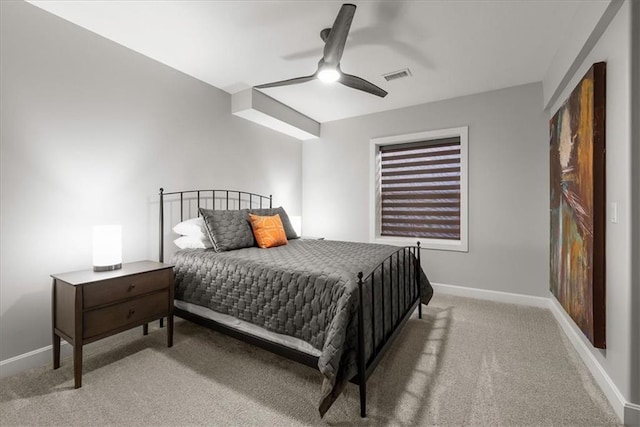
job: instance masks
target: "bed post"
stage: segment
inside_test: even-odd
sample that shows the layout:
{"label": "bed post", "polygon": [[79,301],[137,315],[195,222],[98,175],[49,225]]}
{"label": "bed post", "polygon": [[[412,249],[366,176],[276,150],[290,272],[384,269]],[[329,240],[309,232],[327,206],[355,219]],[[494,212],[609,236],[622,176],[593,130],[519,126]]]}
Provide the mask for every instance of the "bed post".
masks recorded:
{"label": "bed post", "polygon": [[159,262],[164,262],[164,258],[163,225],[164,220],[163,209],[164,205],[163,200],[163,188],[160,188],[159,193],[160,198],[159,215]]}
{"label": "bed post", "polygon": [[359,301],[358,306],[358,350],[357,355],[358,373],[358,377],[361,411],[361,417],[366,417],[366,371],[365,360],[364,337],[364,319],[363,296],[363,273],[359,271],[358,276]]}
{"label": "bed post", "polygon": [[420,279],[421,264],[420,249],[420,241],[418,241],[417,244],[417,260],[416,275],[416,279],[418,290],[419,301],[418,308],[419,319],[422,319],[422,295]]}
{"label": "bed post", "polygon": [[269,207],[271,210],[272,206],[272,196],[270,193],[269,198]]}

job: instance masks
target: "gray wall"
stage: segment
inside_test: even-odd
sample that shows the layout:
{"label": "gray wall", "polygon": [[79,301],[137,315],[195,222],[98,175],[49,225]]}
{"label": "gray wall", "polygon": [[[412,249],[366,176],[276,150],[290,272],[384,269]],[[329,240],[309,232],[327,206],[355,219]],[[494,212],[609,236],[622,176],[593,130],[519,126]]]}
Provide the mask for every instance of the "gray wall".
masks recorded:
{"label": "gray wall", "polygon": [[371,195],[369,188],[369,147],[371,138],[462,126],[469,126],[469,253],[430,250],[423,252],[425,270],[432,282],[537,296],[548,296],[548,168],[547,117],[542,108],[542,83],[532,84],[322,124],[322,137],[315,141],[305,141],[303,148],[303,234],[323,236],[333,239],[369,241],[369,203]]}
{"label": "gray wall", "polygon": [[2,2],[1,43],[1,190],[0,361],[51,344],[50,295],[50,274],[91,267],[91,226],[115,222],[123,225],[123,261],[157,259],[157,193],[160,186],[173,190],[201,187],[235,188],[274,195],[275,203],[284,205],[291,214],[301,213],[301,146],[298,141],[231,115],[230,95],[140,55],[23,2]]}
{"label": "gray wall", "polygon": [[[632,307],[632,288],[631,273],[632,269],[631,248],[632,203],[631,182],[632,156],[631,147],[631,68],[630,55],[631,26],[630,2],[625,2],[600,38],[561,92],[560,96],[547,112],[550,119],[594,62],[607,61],[606,96],[606,189],[607,212],[606,235],[606,332],[607,350],[594,349],[580,331],[576,330],[594,356],[626,399],[638,403],[637,393],[632,397],[631,390],[632,363],[639,363],[638,348],[632,348],[631,344],[640,332],[632,329],[632,312],[637,311],[639,307]],[[609,220],[612,202],[618,203],[618,221],[614,224]],[[570,31],[566,36],[570,39],[575,35]]]}

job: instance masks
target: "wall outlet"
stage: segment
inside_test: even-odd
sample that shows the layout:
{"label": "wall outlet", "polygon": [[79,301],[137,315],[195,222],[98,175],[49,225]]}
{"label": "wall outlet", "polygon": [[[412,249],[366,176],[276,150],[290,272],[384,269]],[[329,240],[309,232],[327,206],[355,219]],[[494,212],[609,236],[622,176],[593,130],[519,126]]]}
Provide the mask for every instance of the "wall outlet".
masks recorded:
{"label": "wall outlet", "polygon": [[616,202],[612,202],[611,204],[610,202],[611,216],[611,223],[617,223],[618,221],[618,206]]}

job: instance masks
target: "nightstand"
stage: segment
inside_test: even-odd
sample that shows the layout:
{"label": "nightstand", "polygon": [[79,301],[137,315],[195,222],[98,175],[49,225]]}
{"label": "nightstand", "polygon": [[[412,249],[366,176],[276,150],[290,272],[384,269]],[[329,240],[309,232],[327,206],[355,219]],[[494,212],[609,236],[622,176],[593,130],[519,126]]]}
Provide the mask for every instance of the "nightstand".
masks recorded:
{"label": "nightstand", "polygon": [[98,272],[87,270],[53,275],[52,296],[53,364],[54,369],[60,368],[60,339],[63,338],[73,346],[74,380],[76,389],[82,386],[82,349],[84,345],[138,326],[143,326],[143,334],[148,335],[148,322],[167,317],[167,346],[171,347],[173,343],[173,304],[174,294],[173,265],[149,261],[122,264],[121,270]]}

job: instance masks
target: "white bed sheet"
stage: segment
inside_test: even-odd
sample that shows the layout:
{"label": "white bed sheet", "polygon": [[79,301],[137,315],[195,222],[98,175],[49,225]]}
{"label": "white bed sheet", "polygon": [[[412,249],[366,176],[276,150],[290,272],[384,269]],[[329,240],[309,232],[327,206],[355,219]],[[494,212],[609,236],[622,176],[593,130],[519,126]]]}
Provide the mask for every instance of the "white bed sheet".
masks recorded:
{"label": "white bed sheet", "polygon": [[178,308],[207,319],[213,320],[224,325],[232,328],[270,341],[302,352],[316,357],[320,357],[321,351],[315,348],[308,343],[300,339],[269,331],[261,327],[225,314],[217,312],[205,307],[179,300],[174,300],[174,306]]}

